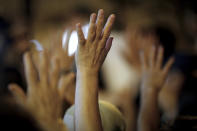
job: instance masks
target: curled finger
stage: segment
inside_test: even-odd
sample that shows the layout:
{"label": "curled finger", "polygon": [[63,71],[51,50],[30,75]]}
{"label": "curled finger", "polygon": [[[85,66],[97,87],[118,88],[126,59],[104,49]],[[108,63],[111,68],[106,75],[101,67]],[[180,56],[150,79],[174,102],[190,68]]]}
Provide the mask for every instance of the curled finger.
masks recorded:
{"label": "curled finger", "polygon": [[16,84],[10,84],[9,83],[8,88],[11,92],[14,97],[19,104],[25,105],[26,97],[25,93],[24,92],[21,87]]}

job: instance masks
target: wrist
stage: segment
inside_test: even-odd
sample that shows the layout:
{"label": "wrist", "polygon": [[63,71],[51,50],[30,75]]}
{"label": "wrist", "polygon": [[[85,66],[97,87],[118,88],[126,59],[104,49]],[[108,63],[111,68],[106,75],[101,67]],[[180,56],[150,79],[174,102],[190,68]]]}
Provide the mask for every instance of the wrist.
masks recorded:
{"label": "wrist", "polygon": [[81,68],[79,69],[78,67],[77,71],[77,75],[82,75],[94,77],[95,75],[97,78],[98,72],[99,71],[95,69],[85,68]]}
{"label": "wrist", "polygon": [[[98,92],[98,72],[94,70],[89,70],[89,69],[87,70],[77,70],[77,84],[76,88],[80,87],[84,87],[81,89],[84,89],[88,92],[92,92],[94,94]],[[93,87],[95,88],[92,88]]]}
{"label": "wrist", "polygon": [[150,96],[157,97],[158,97],[159,91],[155,88],[143,88],[141,92],[142,93],[142,97],[145,97],[146,98]]}
{"label": "wrist", "polygon": [[41,121],[39,122],[41,126],[44,130],[51,131],[57,130],[60,131],[66,131],[66,126],[61,119],[57,119],[59,120],[44,121]]}
{"label": "wrist", "polygon": [[158,92],[158,94],[161,88],[158,86],[154,84],[146,82],[142,82],[141,89],[142,92],[156,92],[154,93]]}

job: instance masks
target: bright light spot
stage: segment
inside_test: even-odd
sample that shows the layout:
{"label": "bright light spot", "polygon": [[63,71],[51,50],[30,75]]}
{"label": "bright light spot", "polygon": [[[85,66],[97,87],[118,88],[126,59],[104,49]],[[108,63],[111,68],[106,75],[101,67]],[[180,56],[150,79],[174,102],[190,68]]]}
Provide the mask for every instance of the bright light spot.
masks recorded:
{"label": "bright light spot", "polygon": [[[72,31],[70,37],[69,41],[68,45],[69,43],[68,48],[68,52],[69,56],[73,55],[75,52],[77,48],[78,42],[78,38],[77,33],[74,29],[74,31]],[[67,43],[66,42],[68,38],[68,30],[64,32],[62,40],[62,45],[64,49]],[[87,38],[88,32],[89,24],[87,24],[82,27],[82,28],[84,35],[85,38]]]}
{"label": "bright light spot", "polygon": [[68,38],[68,31],[67,30],[63,33],[62,42],[62,47],[65,48],[67,43],[66,42]]}
{"label": "bright light spot", "polygon": [[82,27],[82,28],[84,35],[85,38],[87,38],[88,32],[89,24],[87,24]]}
{"label": "bright light spot", "polygon": [[43,51],[43,48],[41,44],[36,40],[30,40],[30,42],[31,42],[35,45],[37,50],[39,51]]}
{"label": "bright light spot", "polygon": [[71,34],[69,42],[68,51],[69,56],[73,55],[75,52],[77,48],[78,42],[78,38],[76,30],[75,32],[74,30]]}

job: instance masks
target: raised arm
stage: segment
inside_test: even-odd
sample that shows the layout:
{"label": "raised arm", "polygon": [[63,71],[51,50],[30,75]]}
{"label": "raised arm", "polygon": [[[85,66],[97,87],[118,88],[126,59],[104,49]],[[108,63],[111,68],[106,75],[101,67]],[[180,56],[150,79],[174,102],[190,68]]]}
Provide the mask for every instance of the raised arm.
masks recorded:
{"label": "raised arm", "polygon": [[149,56],[150,57],[144,57],[146,56],[142,53],[140,54],[142,67],[142,74],[141,93],[141,103],[140,112],[138,120],[138,130],[141,131],[158,131],[159,129],[159,121],[160,123],[158,104],[158,95],[160,91],[160,90],[164,83],[168,74],[170,68],[173,63],[174,59],[172,58],[169,59],[164,67],[162,69],[163,55],[163,48],[161,47],[159,47],[157,55],[156,54],[157,51],[156,50],[154,46],[150,51]]}
{"label": "raised arm", "polygon": [[115,19],[115,18],[114,14],[109,17],[104,29],[103,30],[104,20],[104,14],[103,10],[99,10],[98,16],[94,13],[91,15],[90,20],[89,26],[88,35],[87,39],[84,38],[84,35],[80,24],[77,24],[78,42],[78,48],[77,50],[75,60],[76,58],[77,74],[77,81],[75,99],[75,130],[78,131],[102,131],[102,126],[101,119],[99,111],[98,98],[98,72],[102,65],[110,49],[112,42],[113,38],[108,36],[110,36],[111,29]]}
{"label": "raised arm", "polygon": [[38,59],[38,65],[33,62],[32,58],[30,53],[28,52],[24,55],[24,59],[25,73],[28,87],[27,90],[27,94],[25,94],[23,90],[15,84],[10,84],[9,88],[13,94],[16,99],[18,103],[25,107],[29,112],[33,114],[33,115],[40,125],[43,130],[52,131],[66,131],[66,127],[63,123],[62,116],[64,97],[65,88],[72,82],[74,78],[74,74],[72,73],[65,75],[59,76],[60,71],[60,67],[59,60],[57,59],[53,59],[51,63],[53,64],[50,64],[48,57],[47,59],[48,53],[44,51],[40,53],[40,59]]}

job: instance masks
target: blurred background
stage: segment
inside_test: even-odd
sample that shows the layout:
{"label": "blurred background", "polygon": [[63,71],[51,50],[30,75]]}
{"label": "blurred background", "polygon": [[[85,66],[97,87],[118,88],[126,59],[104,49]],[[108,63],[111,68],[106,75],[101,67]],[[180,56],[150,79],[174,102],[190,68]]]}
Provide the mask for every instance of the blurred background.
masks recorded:
{"label": "blurred background", "polygon": [[[196,79],[197,77],[196,63],[197,47],[197,0],[0,0],[0,79],[1,93],[7,92],[7,87],[8,83],[15,82],[22,86],[25,91],[26,87],[23,72],[22,55],[25,51],[30,50],[35,46],[28,40],[37,40],[43,47],[50,48],[51,41],[53,41],[58,31],[65,30],[71,30],[71,34],[72,42],[69,42],[69,52],[73,53],[77,45],[77,38],[75,30],[75,25],[80,22],[84,26],[88,24],[90,13],[99,11],[97,9],[104,9],[106,19],[113,12],[116,16],[116,21],[112,33],[114,40],[112,48],[104,64],[100,75],[101,99],[106,99],[117,105],[125,114],[135,115],[135,113],[130,112],[131,108],[127,106],[131,99],[136,101],[139,95],[138,90],[140,78],[140,65],[138,57],[139,52],[142,46],[149,46],[149,44],[143,45],[142,42],[148,35],[154,35],[164,47],[165,51],[165,60],[170,56],[174,55],[176,59],[172,72],[172,78],[173,88],[166,88],[161,96],[161,106],[164,111],[168,112],[164,118],[173,119],[179,114],[197,116],[197,108],[195,103],[197,99]],[[133,121],[130,116],[127,124]],[[166,100],[173,105],[165,104]],[[173,118],[167,118],[173,116]]]}

